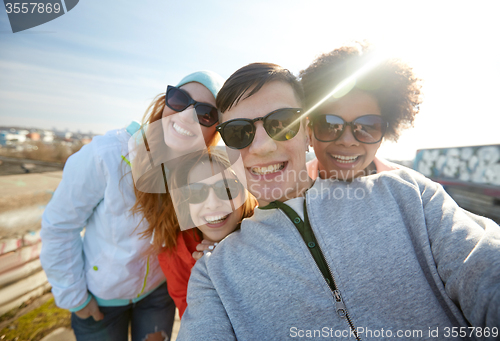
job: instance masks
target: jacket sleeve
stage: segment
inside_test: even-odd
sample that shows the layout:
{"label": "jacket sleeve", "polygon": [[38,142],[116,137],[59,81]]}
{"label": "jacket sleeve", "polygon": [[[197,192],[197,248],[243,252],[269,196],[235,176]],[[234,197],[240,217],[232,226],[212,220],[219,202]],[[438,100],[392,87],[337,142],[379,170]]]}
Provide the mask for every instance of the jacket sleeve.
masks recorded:
{"label": "jacket sleeve", "polygon": [[198,260],[192,270],[188,286],[187,301],[188,306],[183,316],[181,325],[177,340],[212,340],[216,341],[223,340],[237,340],[230,321],[220,297],[211,280],[207,270],[207,261],[209,261],[211,255],[207,254]]}
{"label": "jacket sleeve", "polygon": [[40,259],[52,288],[56,303],[61,308],[70,309],[82,305],[88,298],[86,279],[84,271],[83,244],[80,234],[96,207],[103,198],[106,185],[106,181],[102,161],[96,150],[97,144],[94,140],[68,159],[64,168],[62,180],[45,210],[42,217],[42,228],[41,232],[42,244]]}
{"label": "jacket sleeve", "polygon": [[439,274],[445,285],[446,293],[460,308],[471,325],[477,327],[500,328],[500,227],[490,219],[475,215],[460,208],[455,202],[444,190],[441,185],[426,179],[421,187],[422,197],[426,223],[432,252]]}

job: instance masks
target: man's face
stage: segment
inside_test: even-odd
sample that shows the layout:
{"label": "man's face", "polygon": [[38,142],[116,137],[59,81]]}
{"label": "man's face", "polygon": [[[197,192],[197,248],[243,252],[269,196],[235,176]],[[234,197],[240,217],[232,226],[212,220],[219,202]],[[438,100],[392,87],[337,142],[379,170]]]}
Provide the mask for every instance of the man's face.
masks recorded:
{"label": "man's face", "polygon": [[[253,142],[247,147],[240,150],[245,168],[245,172],[247,179],[248,190],[257,198],[260,206],[266,205],[275,200],[284,201],[296,197],[300,191],[304,190],[308,183],[307,173],[305,163],[305,154],[308,140],[303,123],[295,137],[287,141],[276,141],[271,138],[264,129],[262,120],[255,122],[256,132]],[[301,106],[298,102],[291,86],[283,82],[276,81],[265,84],[256,94],[242,100],[236,105],[222,115],[224,121],[240,118],[252,119],[262,117],[275,110],[283,108],[300,108]]]}

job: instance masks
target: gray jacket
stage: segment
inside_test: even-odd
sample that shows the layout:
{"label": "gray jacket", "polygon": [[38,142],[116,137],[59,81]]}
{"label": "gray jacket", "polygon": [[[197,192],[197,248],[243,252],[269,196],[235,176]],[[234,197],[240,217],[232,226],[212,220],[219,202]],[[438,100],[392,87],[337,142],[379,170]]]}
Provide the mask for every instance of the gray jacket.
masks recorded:
{"label": "gray jacket", "polygon": [[[500,327],[500,228],[493,221],[461,210],[439,185],[411,170],[403,169],[361,178],[350,183],[318,179],[306,195],[307,210],[312,228],[341,294],[351,320],[361,339],[406,339],[453,340],[472,333],[469,325],[490,329]],[[241,230],[231,234],[210,254],[198,261],[192,271],[187,298],[188,307],[183,317],[178,340],[282,340],[291,338],[355,340],[346,319],[337,314],[332,293],[295,226],[282,211],[277,209],[265,210],[256,209],[255,215],[243,222]]]}

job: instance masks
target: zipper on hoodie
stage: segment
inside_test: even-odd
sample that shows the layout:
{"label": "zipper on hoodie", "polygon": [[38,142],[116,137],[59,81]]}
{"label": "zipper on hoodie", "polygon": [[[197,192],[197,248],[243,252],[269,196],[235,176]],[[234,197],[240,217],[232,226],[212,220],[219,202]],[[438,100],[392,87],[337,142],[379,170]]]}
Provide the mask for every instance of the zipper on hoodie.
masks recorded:
{"label": "zipper on hoodie", "polygon": [[[339,317],[344,318],[346,319],[348,323],[350,328],[354,334],[356,340],[361,341],[361,339],[357,332],[357,331],[346,307],[344,303],[339,289],[332,274],[332,278],[334,281],[334,285],[335,289],[332,293],[335,300],[335,304],[337,313]],[[328,268],[331,274],[331,270],[329,264],[327,263]]]}
{"label": "zipper on hoodie", "polygon": [[[308,216],[307,211],[306,200],[304,197],[304,223],[307,219],[308,226],[315,240],[320,254],[323,261],[326,265],[331,278],[333,281],[333,288],[329,287],[332,292],[333,297],[335,301],[335,308],[339,317],[345,318],[348,324],[356,339],[356,340],[361,341],[361,339],[357,332],[357,331],[351,318],[342,298],[342,296],[330,266],[325,257],[322,249],[318,242],[311,225]],[[328,285],[327,279],[323,276],[323,277]],[[316,265],[321,272],[318,265],[315,260]]]}
{"label": "zipper on hoodie", "polygon": [[[357,332],[357,331],[345,305],[342,298],[341,293],[336,282],[330,267],[319,244],[317,244],[321,254],[327,266],[333,281],[333,286],[334,290],[328,285],[328,281],[323,277],[325,281],[332,293],[332,295],[335,301],[335,308],[337,313],[340,318],[345,318],[348,324],[356,339],[356,340],[361,341],[361,339]],[[318,265],[315,260],[316,268],[321,272]],[[304,210],[305,218],[307,217],[306,209]]]}

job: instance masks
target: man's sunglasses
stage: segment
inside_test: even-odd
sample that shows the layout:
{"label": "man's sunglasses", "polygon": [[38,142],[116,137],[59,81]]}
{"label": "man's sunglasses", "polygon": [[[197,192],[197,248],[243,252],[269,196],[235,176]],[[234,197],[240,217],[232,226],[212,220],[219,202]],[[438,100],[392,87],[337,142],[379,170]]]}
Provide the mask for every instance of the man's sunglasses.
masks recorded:
{"label": "man's sunglasses", "polygon": [[300,128],[300,121],[299,119],[302,109],[298,108],[283,108],[271,112],[265,116],[252,119],[241,118],[230,120],[218,125],[216,129],[221,135],[223,140],[228,147],[235,149],[242,149],[250,145],[254,138],[256,130],[255,122],[262,121],[264,129],[271,138],[277,141],[286,141],[291,139],[296,135]]}
{"label": "man's sunglasses", "polygon": [[200,125],[207,127],[211,127],[218,122],[218,111],[215,107],[210,104],[206,103],[198,102],[192,99],[190,95],[185,91],[179,88],[168,85],[166,93],[166,105],[171,109],[177,112],[181,112],[191,105],[193,105]]}
{"label": "man's sunglasses", "polygon": [[381,141],[388,127],[388,124],[383,117],[376,115],[370,115],[360,116],[351,122],[347,122],[339,116],[329,114],[325,115],[321,115],[313,116],[310,124],[314,133],[315,138],[319,141],[324,142],[329,142],[334,141],[340,138],[345,130],[346,126],[350,126],[354,137],[357,141],[366,144],[373,144]]}
{"label": "man's sunglasses", "polygon": [[210,189],[211,187],[213,189],[217,197],[222,200],[231,200],[237,197],[244,189],[243,185],[236,179],[225,179],[216,182],[213,184],[196,183],[190,184],[183,189],[185,198],[188,203],[192,204],[196,204],[203,203],[208,197]]}

